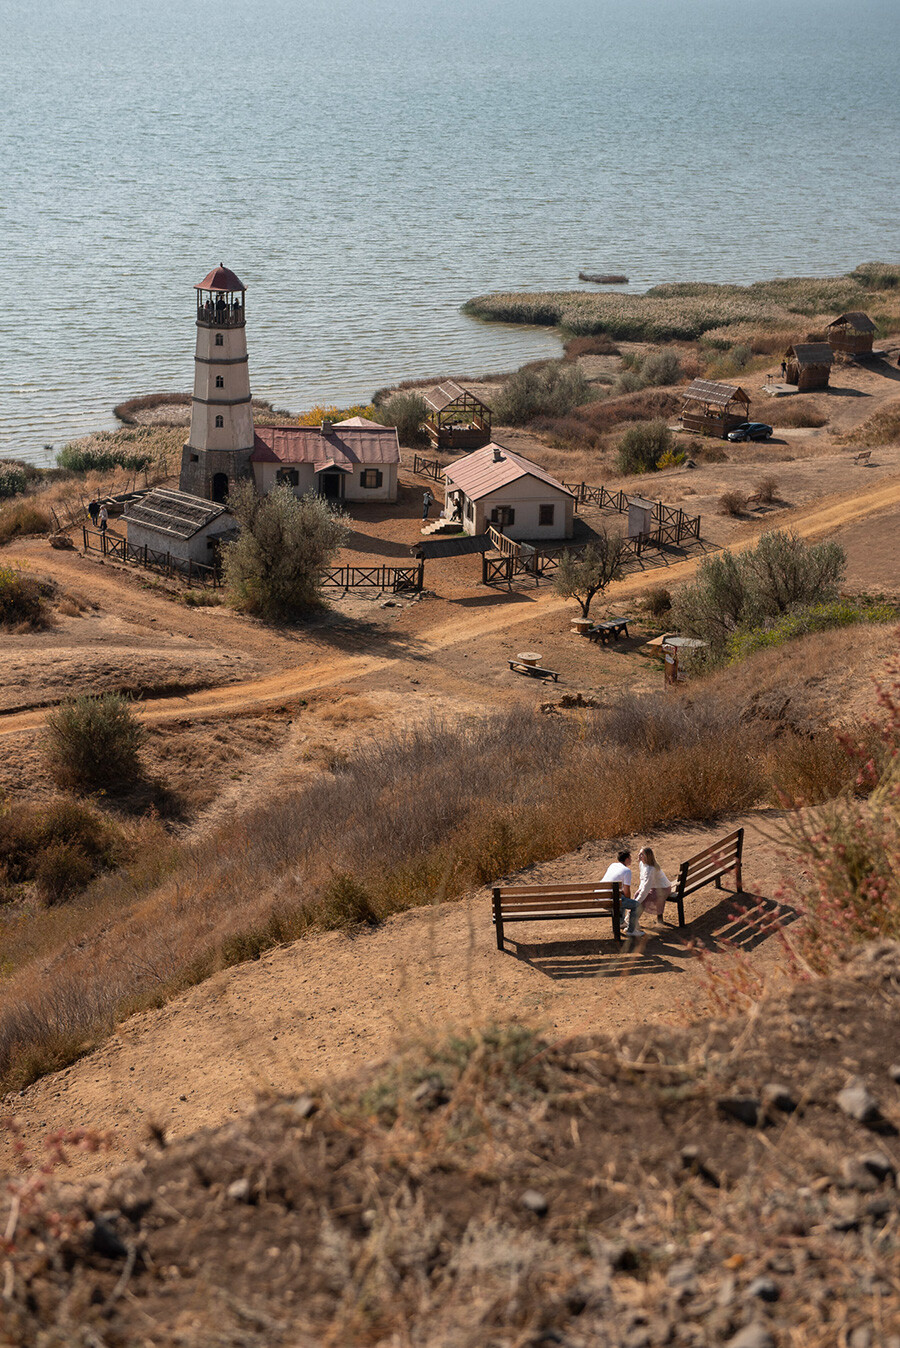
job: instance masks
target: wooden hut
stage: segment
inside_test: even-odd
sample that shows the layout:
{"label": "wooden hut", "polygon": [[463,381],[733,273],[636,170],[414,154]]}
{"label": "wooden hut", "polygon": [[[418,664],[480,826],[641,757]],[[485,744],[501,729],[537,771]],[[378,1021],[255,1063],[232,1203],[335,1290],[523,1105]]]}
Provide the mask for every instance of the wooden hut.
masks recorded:
{"label": "wooden hut", "polygon": [[425,394],[424,401],[427,409],[426,430],[434,448],[449,450],[460,449],[475,450],[491,442],[491,409],[473,394],[454,381],[447,381]]}
{"label": "wooden hut", "polygon": [[750,397],[741,387],[711,380],[695,379],[686,391],[681,417],[684,429],[725,438],[728,432],[749,419]]}
{"label": "wooden hut", "polygon": [[789,347],[785,353],[784,359],[787,369],[785,381],[790,384],[795,384],[799,391],[811,390],[828,387],[831,367],[833,362],[833,352],[828,342],[815,342],[811,343],[798,343]]}
{"label": "wooden hut", "polygon": [[841,315],[825,327],[828,342],[833,352],[841,352],[852,355],[872,354],[875,325],[865,312],[853,311]]}

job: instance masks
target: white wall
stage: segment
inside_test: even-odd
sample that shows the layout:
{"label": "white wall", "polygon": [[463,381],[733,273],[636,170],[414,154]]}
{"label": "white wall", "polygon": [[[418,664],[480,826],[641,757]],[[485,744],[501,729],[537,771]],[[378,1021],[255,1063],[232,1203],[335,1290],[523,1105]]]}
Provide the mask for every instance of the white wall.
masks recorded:
{"label": "white wall", "polygon": [[[344,473],[344,500],[357,503],[396,502],[398,490],[398,464],[368,465],[382,471],[382,485],[378,488],[365,488],[361,486],[361,476],[366,466],[356,465],[352,472]],[[260,494],[268,494],[277,483],[281,464],[264,462],[253,464],[255,483]],[[295,469],[298,475],[298,482],[294,489],[296,495],[301,496],[318,489],[317,477],[312,464],[301,463],[283,466]]]}
{"label": "white wall", "polygon": [[[464,526],[469,533],[485,533],[491,524],[491,514],[496,506],[511,506],[515,512],[514,524],[503,527],[503,534],[514,540],[526,540],[530,542],[553,541],[571,537],[573,532],[574,502],[573,497],[531,477],[518,480],[501,488],[476,502],[474,527],[464,520]],[[551,503],[554,507],[554,523],[549,526],[539,524],[539,506]]]}
{"label": "white wall", "polygon": [[234,527],[234,519],[229,515],[224,513],[189,539],[174,538],[164,534],[149,526],[130,521],[126,522],[128,546],[139,548],[146,546],[153,551],[164,554],[168,553],[175,558],[210,564],[213,552],[208,546],[208,540],[217,534]]}

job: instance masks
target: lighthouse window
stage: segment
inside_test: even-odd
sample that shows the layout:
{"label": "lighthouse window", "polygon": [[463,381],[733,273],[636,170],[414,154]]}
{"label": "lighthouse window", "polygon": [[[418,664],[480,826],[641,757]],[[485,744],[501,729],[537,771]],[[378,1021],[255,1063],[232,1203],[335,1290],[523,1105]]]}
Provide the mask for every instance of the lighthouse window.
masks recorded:
{"label": "lighthouse window", "polygon": [[224,388],[224,379],[221,375],[216,377],[216,388]]}
{"label": "lighthouse window", "polygon": [[218,415],[215,419],[215,426],[218,428],[224,428],[224,416]]}
{"label": "lighthouse window", "polygon": [[215,337],[215,346],[224,346],[224,337],[222,333],[217,333]]}

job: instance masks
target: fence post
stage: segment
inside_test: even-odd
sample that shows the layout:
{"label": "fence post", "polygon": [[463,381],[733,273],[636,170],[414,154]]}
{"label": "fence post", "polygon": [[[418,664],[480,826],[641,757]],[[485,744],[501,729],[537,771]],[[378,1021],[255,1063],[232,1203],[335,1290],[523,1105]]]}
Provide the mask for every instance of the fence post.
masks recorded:
{"label": "fence post", "polygon": [[416,586],[417,592],[421,592],[424,588],[424,556],[419,561],[417,571],[417,577]]}

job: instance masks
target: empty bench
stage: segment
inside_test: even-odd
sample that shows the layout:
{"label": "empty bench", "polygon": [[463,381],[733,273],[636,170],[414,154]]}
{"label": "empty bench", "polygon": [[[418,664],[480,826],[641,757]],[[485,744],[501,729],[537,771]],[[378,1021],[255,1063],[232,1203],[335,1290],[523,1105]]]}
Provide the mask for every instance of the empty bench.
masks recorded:
{"label": "empty bench", "polygon": [[668,901],[677,904],[679,926],[685,926],[684,900],[687,895],[714,881],[717,888],[722,889],[721,877],[731,871],[735,872],[737,892],[742,893],[742,854],[744,829],[740,828],[733,833],[718,841],[681,863],[677,880]]}
{"label": "empty bench", "polygon": [[871,450],[867,450],[858,452],[853,458],[854,463],[870,465],[871,454]]}
{"label": "empty bench", "polygon": [[589,640],[595,642],[599,641],[606,645],[610,640],[618,641],[621,635],[628,637],[628,618],[611,620],[595,624],[587,633]]}
{"label": "empty bench", "polygon": [[511,671],[526,675],[552,679],[554,682],[558,682],[559,672],[518,660],[511,659],[507,662]]}
{"label": "empty bench", "polygon": [[590,882],[562,885],[545,885],[493,887],[493,918],[499,951],[504,949],[504,927],[506,923],[587,919],[601,917],[611,919],[613,935],[616,941],[621,941],[621,920],[620,887],[618,882]]}

